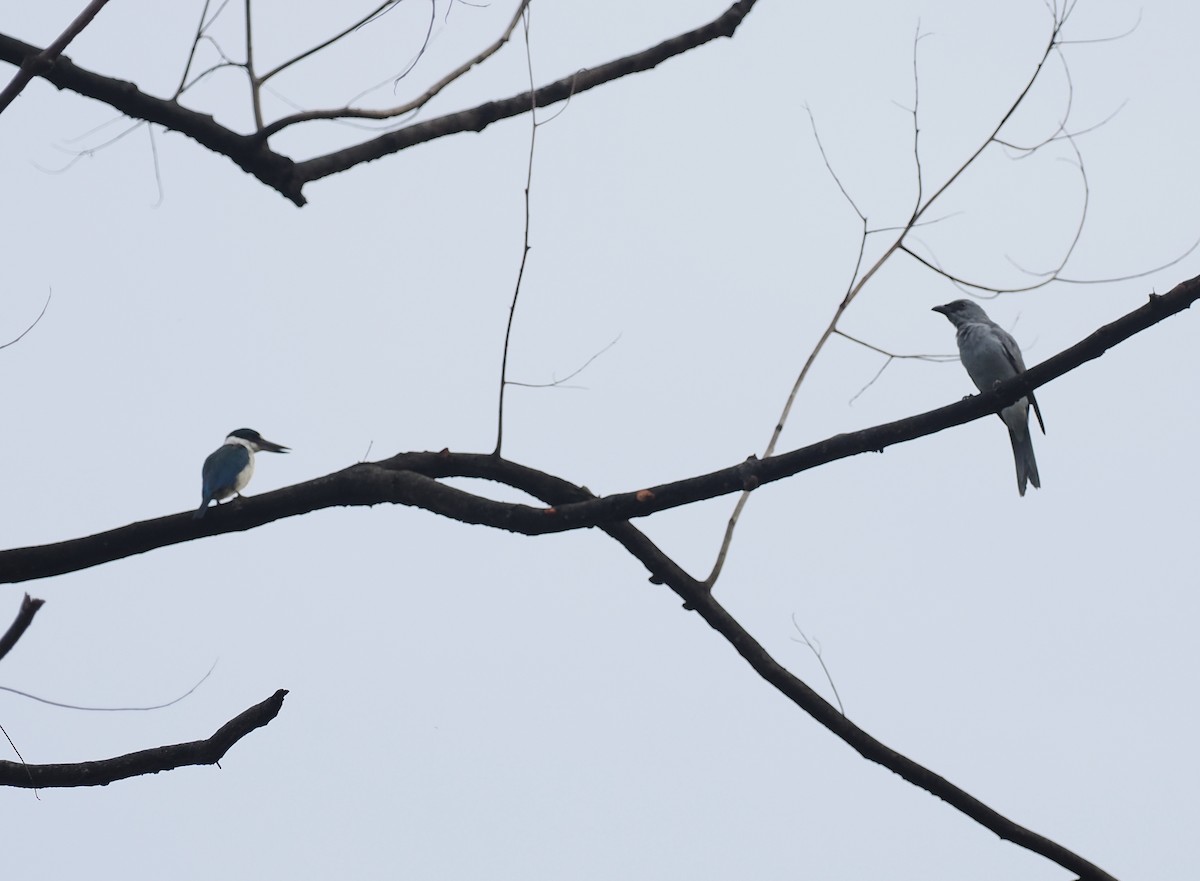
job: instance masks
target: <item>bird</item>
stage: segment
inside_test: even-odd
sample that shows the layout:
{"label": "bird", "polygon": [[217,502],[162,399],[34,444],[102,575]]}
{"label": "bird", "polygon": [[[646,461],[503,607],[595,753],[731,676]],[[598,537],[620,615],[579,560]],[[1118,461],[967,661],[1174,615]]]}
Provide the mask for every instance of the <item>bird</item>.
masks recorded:
{"label": "bird", "polygon": [[235,494],[240,497],[240,492],[249,482],[254,470],[254,452],[266,451],[280,453],[289,453],[289,448],[264,439],[256,430],[242,428],[230,432],[223,445],[205,459],[202,469],[202,503],[192,516],[195,520],[203,517],[210,502],[214,499],[218,502]]}
{"label": "bird", "polygon": [[[960,360],[974,383],[981,392],[990,391],[996,384],[1025,372],[1025,365],[1018,344],[1010,334],[991,320],[983,309],[975,302],[964,299],[933,307],[933,311],[943,314],[955,327]],[[1028,481],[1037,489],[1041,486],[1028,423],[1028,412],[1031,405],[1044,435],[1045,429],[1039,405],[1032,392],[1001,410],[998,414],[1008,429],[1014,456],[1019,494],[1024,497]]]}

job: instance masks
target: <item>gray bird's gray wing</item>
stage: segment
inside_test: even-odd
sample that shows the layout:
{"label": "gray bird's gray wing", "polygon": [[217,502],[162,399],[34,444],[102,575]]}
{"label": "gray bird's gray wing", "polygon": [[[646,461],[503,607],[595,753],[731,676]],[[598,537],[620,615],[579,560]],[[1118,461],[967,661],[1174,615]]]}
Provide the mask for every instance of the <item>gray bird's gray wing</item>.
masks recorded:
{"label": "gray bird's gray wing", "polygon": [[1006,331],[997,325],[992,324],[994,332],[1001,342],[1006,359],[1007,359],[1017,373],[1023,373],[1026,369],[1020,349],[1014,338]]}
{"label": "gray bird's gray wing", "polygon": [[[993,329],[1001,341],[1005,357],[1017,373],[1024,373],[1026,369],[1020,349],[1014,338],[1007,331],[995,324]],[[1040,407],[1033,393],[1031,391],[1027,396],[1036,416],[1041,432],[1045,434],[1044,420],[1040,411]]]}

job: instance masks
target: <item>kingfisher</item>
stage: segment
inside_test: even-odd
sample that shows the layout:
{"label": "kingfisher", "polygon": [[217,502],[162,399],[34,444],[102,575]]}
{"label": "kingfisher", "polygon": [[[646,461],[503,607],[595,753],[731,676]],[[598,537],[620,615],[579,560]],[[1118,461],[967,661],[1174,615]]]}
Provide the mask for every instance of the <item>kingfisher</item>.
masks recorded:
{"label": "kingfisher", "polygon": [[224,444],[206,458],[202,468],[202,503],[192,516],[195,520],[203,517],[210,502],[215,499],[218,503],[222,500],[234,495],[240,497],[240,492],[249,482],[254,470],[254,452],[266,451],[285,454],[289,448],[264,439],[256,430],[242,428],[231,432],[226,438]]}

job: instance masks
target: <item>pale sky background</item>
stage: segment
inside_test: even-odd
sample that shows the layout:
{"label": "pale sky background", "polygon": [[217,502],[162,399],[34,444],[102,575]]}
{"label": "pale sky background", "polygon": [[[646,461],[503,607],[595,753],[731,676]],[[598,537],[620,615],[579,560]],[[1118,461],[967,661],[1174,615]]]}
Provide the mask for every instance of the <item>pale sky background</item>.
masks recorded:
{"label": "pale sky background", "polygon": [[[1065,871],[1013,846],[855,753],[762,682],[719,637],[598,530],[529,540],[400,508],[330,510],[0,591],[4,627],[27,589],[48,603],[0,671],[0,684],[88,705],[151,704],[178,696],[219,659],[214,675],[187,701],[157,713],[75,713],[0,694],[0,720],[28,762],[78,762],[201,737],[281,687],[291,690],[278,719],[236,745],[223,762],[89,789],[1,792],[8,873],[17,878],[721,878],[1060,879]],[[35,81],[0,119],[0,190],[6,210],[0,338],[16,336],[54,293],[43,323],[1,356],[4,473],[0,512],[4,548],[52,542],[196,507],[202,458],[243,424],[295,451],[260,458],[250,495],[408,449],[491,450],[500,347],[521,246],[528,117],[430,143],[309,186],[303,210],[183,136],[155,133],[162,197],[145,128],[52,175],[123,125],[110,109]],[[1049,434],[1034,437],[1044,488],[1018,497],[1005,430],[992,418],[762,488],[748,505],[717,595],[777,659],[827,695],[828,683],[791,622],[819,641],[849,716],[876,737],[1124,880],[1191,878],[1199,823],[1195,641],[1196,315],[1166,322],[1039,391]],[[912,42],[919,25],[922,143],[927,184],[938,183],[978,144],[1028,77],[1048,37],[1049,14],[1038,2],[759,3],[736,36],[578,97],[537,135],[530,258],[512,342],[512,378],[547,383],[621,338],[566,389],[510,391],[505,454],[606,494],[722,468],[762,450],[796,373],[843,293],[857,250],[857,222],[821,164],[804,109],[812,108],[830,159],[874,227],[902,223],[915,192],[911,146]],[[1085,41],[1135,30],[1121,40],[1069,47],[1076,130],[1118,115],[1081,141],[1092,195],[1086,227],[1066,274],[1091,279],[1140,272],[1181,255],[1200,236],[1195,3],[1081,1],[1066,36]],[[949,269],[1005,285],[1056,262],[1081,210],[1080,179],[1065,148],[1014,163],[995,151],[960,182],[918,240]],[[897,362],[851,404],[882,358],[835,339],[803,389],[781,450],[944,405],[974,390],[958,363]],[[534,3],[533,67],[542,83],[709,21],[725,1]],[[201,4],[113,1],[66,53],[81,65],[168,96],[176,86]],[[1200,253],[1150,277],[1100,286],[1056,286],[983,304],[1037,363],[1200,270]],[[953,353],[953,328],[929,308],[961,294],[903,257],[881,271],[846,317],[844,330],[896,352]],[[338,103],[406,66],[430,8],[414,1],[340,51],[279,79],[278,92],[305,107]],[[404,101],[495,37],[515,8],[509,0],[440,17],[431,51],[393,99]],[[271,3],[256,6],[263,65],[310,45],[371,4]],[[707,574],[734,501],[730,496],[638,523],[695,576]],[[443,95],[422,118],[523,90],[527,71],[520,41]],[[0,6],[0,31],[43,46],[55,37],[83,1]],[[1067,90],[1057,64],[1009,134],[1027,143],[1052,132]],[[243,78],[226,71],[185,102],[243,128],[250,120]],[[363,131],[326,124],[278,140],[301,159],[359,139]],[[238,57],[233,7],[221,40]]]}

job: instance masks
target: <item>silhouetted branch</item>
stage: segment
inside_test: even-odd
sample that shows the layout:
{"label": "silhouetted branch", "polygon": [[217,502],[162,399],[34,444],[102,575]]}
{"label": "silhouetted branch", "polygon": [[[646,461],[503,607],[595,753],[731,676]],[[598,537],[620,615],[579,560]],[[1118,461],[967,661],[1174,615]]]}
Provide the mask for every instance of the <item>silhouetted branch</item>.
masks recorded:
{"label": "silhouetted branch", "polygon": [[[47,545],[0,551],[0,583],[14,583],[67,573],[209,535],[249,530],[270,522],[324,508],[392,503],[417,507],[460,521],[534,536],[615,523],[757,487],[842,458],[883,449],[991,415],[1031,391],[1100,356],[1110,348],[1200,300],[1200,278],[1196,276],[1163,295],[1151,295],[1148,304],[1099,329],[1080,342],[989,391],[916,416],[833,437],[790,452],[760,460],[755,458],[714,472],[653,487],[601,497],[552,476],[493,455],[443,451],[403,453],[375,463],[361,463],[304,483],[224,504],[199,521],[187,512],[136,523],[94,535]],[[438,482],[448,477],[471,477],[496,481],[545,499],[543,492],[531,492],[524,484],[542,479],[557,488],[571,487],[570,497],[543,507],[496,501]]]}
{"label": "silhouetted branch", "polygon": [[[185,135],[213,151],[228,157],[242,169],[299,206],[307,202],[302,190],[306,184],[430,140],[467,131],[478,132],[496,122],[563,101],[572,96],[620,78],[651,69],[669,59],[721,37],[731,37],[758,0],[737,0],[723,13],[705,25],[663,41],[649,49],[582,70],[540,88],[388,132],[366,142],[298,163],[271,149],[263,133],[241,135],[217,123],[212,116],[187,109],[175,101],[151,96],[134,84],[79,68],[69,58],[59,57],[46,69],[35,72],[53,85],[101,101],[128,116],[163,126]],[[0,33],[0,60],[19,66],[43,52],[39,48]]]}
{"label": "silhouetted branch", "polygon": [[35,76],[42,75],[54,62],[66,47],[92,20],[108,0],[92,0],[85,9],[77,16],[57,39],[43,50],[22,60],[18,72],[0,94],[0,114],[5,110]]}
{"label": "silhouetted branch", "polygon": [[16,617],[6,632],[0,638],[0,660],[8,654],[30,625],[37,612],[45,602],[41,599],[33,598],[26,592]]}
{"label": "silhouetted branch", "polygon": [[[522,249],[507,321],[503,342],[498,394],[497,437],[493,453],[496,457],[501,455],[504,427],[504,409],[507,381],[507,370],[512,330],[522,283],[530,251],[531,205],[531,191],[538,126],[536,107],[530,107],[530,133],[523,198],[524,216]],[[528,8],[528,0],[520,5],[519,16],[525,18],[523,28],[528,78],[532,94],[534,80]],[[504,37],[505,41],[518,19],[514,20]]]}
{"label": "silhouetted branch", "polygon": [[654,582],[666,584],[722,636],[762,678],[865,758],[887,768],[914,785],[939,798],[1003,839],[1042,856],[1075,873],[1084,881],[1116,881],[1113,877],[1086,859],[1053,841],[1009,819],[941,776],[887,746],[856,725],[805,683],[782,666],[716,600],[705,584],[691,577],[629,522],[605,526],[604,530],[647,567]]}
{"label": "silhouetted branch", "polygon": [[234,744],[251,732],[266,725],[276,717],[288,692],[282,688],[268,699],[248,709],[222,726],[208,739],[158,747],[104,760],[65,764],[28,764],[0,761],[0,785],[40,789],[45,788],[106,785],[118,780],[160,772],[191,765],[217,764]]}

